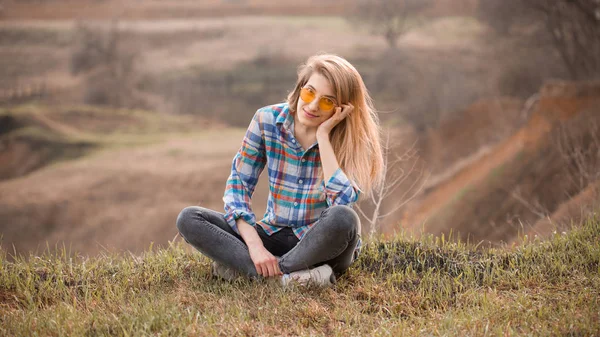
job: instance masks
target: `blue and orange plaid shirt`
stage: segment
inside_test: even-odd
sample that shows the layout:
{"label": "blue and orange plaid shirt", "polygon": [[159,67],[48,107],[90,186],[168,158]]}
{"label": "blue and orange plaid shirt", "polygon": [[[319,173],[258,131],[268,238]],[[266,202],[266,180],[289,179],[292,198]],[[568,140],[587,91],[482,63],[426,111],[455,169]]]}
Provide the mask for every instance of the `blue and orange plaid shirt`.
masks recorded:
{"label": "blue and orange plaid shirt", "polygon": [[[291,227],[296,236],[301,239],[311,226],[319,219],[321,212],[333,205],[346,205],[351,206],[358,200],[359,192],[341,169],[336,170],[332,177],[326,182],[323,181],[318,143],[305,150],[294,137],[293,128],[294,119],[286,102],[259,109],[254,116],[244,138],[240,149],[233,159],[231,173],[227,181],[225,193],[223,198],[225,205],[225,218],[235,232],[239,233],[236,223],[237,218],[242,218],[252,226],[260,225],[269,236],[286,227]],[[268,170],[269,192],[266,212],[262,220],[257,220],[251,208],[251,198],[259,177],[266,164]]]}

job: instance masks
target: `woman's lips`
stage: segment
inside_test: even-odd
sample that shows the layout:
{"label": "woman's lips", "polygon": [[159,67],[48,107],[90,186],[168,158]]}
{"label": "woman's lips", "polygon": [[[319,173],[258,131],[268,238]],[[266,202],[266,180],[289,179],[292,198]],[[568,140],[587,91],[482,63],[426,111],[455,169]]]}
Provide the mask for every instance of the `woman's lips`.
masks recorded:
{"label": "woman's lips", "polygon": [[303,109],[303,110],[305,114],[308,118],[317,118],[318,116],[312,114]]}

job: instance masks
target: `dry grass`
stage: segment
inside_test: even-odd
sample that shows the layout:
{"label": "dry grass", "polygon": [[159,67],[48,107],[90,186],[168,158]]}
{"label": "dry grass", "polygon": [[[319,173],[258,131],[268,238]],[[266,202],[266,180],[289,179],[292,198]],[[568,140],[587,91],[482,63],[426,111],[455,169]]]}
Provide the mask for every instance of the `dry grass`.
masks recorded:
{"label": "dry grass", "polygon": [[432,237],[417,240],[402,237],[386,242],[372,242],[355,265],[332,289],[301,288],[283,289],[275,281],[255,282],[242,280],[228,283],[211,278],[209,260],[196,253],[189,253],[177,242],[165,249],[150,249],[142,255],[122,255],[106,254],[93,258],[82,258],[67,250],[8,261],[4,252],[0,257],[0,335],[114,335],[121,336],[156,335],[218,335],[239,336],[280,335],[325,335],[338,336],[361,335],[445,335],[468,336],[497,335],[539,335],[596,336],[600,331],[600,222],[597,217],[564,235],[557,235],[546,241],[525,242],[518,248],[498,250],[478,250],[463,244]]}

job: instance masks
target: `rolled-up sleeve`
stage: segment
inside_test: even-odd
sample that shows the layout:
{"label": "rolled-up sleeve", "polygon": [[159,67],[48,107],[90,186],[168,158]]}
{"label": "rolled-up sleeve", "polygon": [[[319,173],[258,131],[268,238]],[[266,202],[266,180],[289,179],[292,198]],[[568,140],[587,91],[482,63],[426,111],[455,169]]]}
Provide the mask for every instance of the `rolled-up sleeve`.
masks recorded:
{"label": "rolled-up sleeve", "polygon": [[261,116],[259,110],[254,116],[244,137],[241,148],[235,156],[232,163],[230,176],[227,181],[223,199],[225,212],[225,219],[236,233],[239,233],[236,223],[237,219],[242,218],[253,227],[257,221],[251,207],[251,198],[260,175],[266,163],[266,159],[264,141],[261,124]]}
{"label": "rolled-up sleeve", "polygon": [[327,182],[324,181],[321,187],[325,193],[328,206],[341,205],[350,205],[356,202],[358,199],[360,192],[342,170],[338,168]]}

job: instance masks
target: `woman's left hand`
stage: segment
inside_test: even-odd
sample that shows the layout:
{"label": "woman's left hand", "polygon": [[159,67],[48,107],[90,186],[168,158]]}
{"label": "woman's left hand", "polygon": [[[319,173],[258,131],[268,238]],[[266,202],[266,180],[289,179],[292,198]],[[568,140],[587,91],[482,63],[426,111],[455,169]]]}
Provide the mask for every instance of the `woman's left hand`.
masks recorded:
{"label": "woman's left hand", "polygon": [[349,103],[348,104],[344,104],[340,107],[336,107],[332,116],[321,124],[319,126],[317,130],[317,138],[320,135],[324,136],[328,136],[333,128],[343,120],[354,110],[354,106]]}

